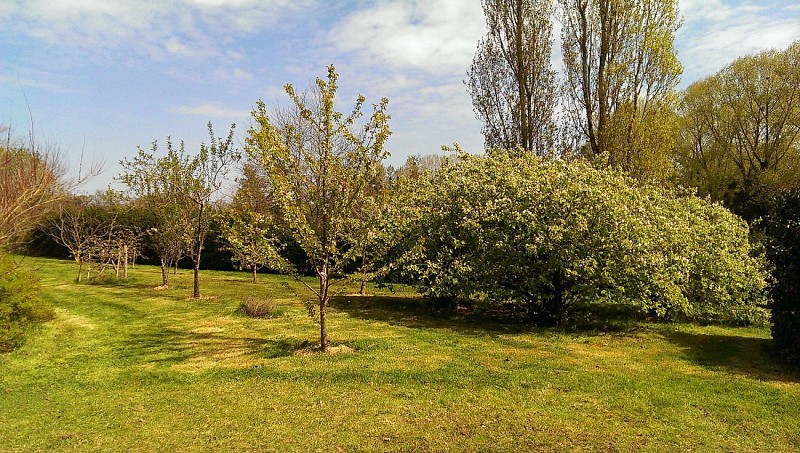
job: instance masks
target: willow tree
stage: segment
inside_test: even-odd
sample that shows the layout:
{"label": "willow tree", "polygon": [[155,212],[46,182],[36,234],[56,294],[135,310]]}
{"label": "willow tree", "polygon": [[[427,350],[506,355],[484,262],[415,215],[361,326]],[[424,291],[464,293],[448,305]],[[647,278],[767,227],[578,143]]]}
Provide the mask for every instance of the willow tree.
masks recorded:
{"label": "willow tree", "polygon": [[305,252],[318,280],[317,288],[300,279],[302,272],[284,256],[277,256],[272,266],[294,275],[315,297],[319,313],[320,347],[324,352],[328,344],[326,314],[334,283],[344,276],[346,264],[351,263],[362,249],[358,242],[365,198],[371,196],[370,187],[376,179],[384,177],[381,162],[388,155],[383,146],[390,134],[386,109],[389,100],[385,98],[373,106],[370,117],[362,121],[365,98],[359,95],[352,111],[346,115],[335,110],[334,102],[337,89],[338,75],[332,65],[328,67],[327,80],[317,79],[313,89],[299,94],[290,83],[284,87],[292,102],[291,106],[268,113],[264,103],[259,101],[253,113],[254,126],[249,132],[246,149],[250,157],[261,163],[275,195],[274,202],[287,229]]}
{"label": "willow tree", "polygon": [[488,33],[479,43],[466,82],[477,118],[482,121],[486,148],[512,149],[518,147],[539,155],[546,155],[552,152],[555,129],[553,117],[557,98],[555,76],[550,63],[552,48],[552,0],[518,0],[512,1],[482,0],[483,8],[487,22]]}
{"label": "willow tree", "polygon": [[[682,70],[674,48],[675,33],[681,24],[678,13],[678,0],[559,0],[562,18],[562,50],[566,72],[565,90],[569,117],[585,143],[585,153],[594,156],[607,152],[609,163],[630,170],[640,164],[642,159],[665,158],[669,150],[667,145],[659,155],[641,155],[660,141],[649,136],[657,125],[661,127],[672,109],[674,98],[673,94]],[[662,130],[655,130],[657,134],[670,135]]]}
{"label": "willow tree", "polygon": [[797,185],[800,168],[800,42],[796,42],[784,50],[770,50],[739,58],[714,75],[693,83],[683,93],[681,101],[681,138],[678,155],[683,182],[718,200],[722,200],[738,213],[749,219],[756,218],[763,214],[757,205],[767,201],[757,199],[771,196],[770,192],[778,191]]}

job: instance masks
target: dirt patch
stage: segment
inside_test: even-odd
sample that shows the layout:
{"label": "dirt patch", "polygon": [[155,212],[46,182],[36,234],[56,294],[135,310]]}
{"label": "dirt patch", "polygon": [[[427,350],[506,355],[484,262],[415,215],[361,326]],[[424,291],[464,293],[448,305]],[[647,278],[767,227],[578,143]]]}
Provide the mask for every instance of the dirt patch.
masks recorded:
{"label": "dirt patch", "polygon": [[190,330],[189,332],[195,334],[208,334],[219,333],[224,331],[224,329],[219,327],[201,327]]}
{"label": "dirt patch", "polygon": [[[329,346],[324,354],[331,355],[336,354],[351,353],[355,353],[356,349],[346,345],[337,345],[335,346]],[[296,350],[296,355],[301,356],[307,356],[318,355],[323,354],[317,346],[312,348],[305,348]]]}

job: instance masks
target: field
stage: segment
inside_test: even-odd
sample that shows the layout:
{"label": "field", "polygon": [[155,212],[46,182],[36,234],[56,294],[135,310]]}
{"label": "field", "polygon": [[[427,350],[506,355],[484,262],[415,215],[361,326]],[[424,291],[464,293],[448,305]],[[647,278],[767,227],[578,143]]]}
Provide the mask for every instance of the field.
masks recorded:
{"label": "field", "polygon": [[[247,273],[202,272],[203,300],[191,300],[191,272],[179,271],[170,289],[159,289],[158,269],[139,265],[125,284],[73,284],[74,264],[65,261],[27,259],[25,265],[36,266],[57,318],[33,330],[22,348],[0,356],[0,451],[378,451],[800,451],[800,372],[773,363],[767,355],[769,328],[740,328],[649,323],[618,323],[606,329],[531,329],[426,309],[415,295],[377,290],[372,297],[341,296],[328,319],[333,353],[314,353],[317,327],[298,298],[300,288],[279,276],[261,276],[258,284],[249,283]],[[280,303],[279,317],[254,320],[237,313],[238,304],[248,296],[270,297]]]}

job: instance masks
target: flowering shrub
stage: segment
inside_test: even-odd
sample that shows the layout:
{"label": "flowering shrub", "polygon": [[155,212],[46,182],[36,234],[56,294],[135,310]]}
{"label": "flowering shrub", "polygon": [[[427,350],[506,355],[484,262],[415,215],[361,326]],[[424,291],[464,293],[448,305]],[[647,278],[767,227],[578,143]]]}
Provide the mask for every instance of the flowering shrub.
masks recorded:
{"label": "flowering shrub", "polygon": [[690,319],[746,323],[764,319],[763,304],[766,273],[763,256],[754,252],[749,242],[746,223],[720,206],[687,194],[672,193],[655,187],[643,187],[619,172],[596,169],[587,164],[545,160],[534,156],[513,156],[497,152],[489,157],[462,155],[459,162],[445,166],[433,176],[409,182],[399,197],[397,211],[404,213],[401,221],[394,219],[405,248],[398,265],[429,297],[466,299],[486,307],[509,309],[538,324],[556,324],[568,320],[572,307],[581,304],[625,304],[647,314],[666,319]]}

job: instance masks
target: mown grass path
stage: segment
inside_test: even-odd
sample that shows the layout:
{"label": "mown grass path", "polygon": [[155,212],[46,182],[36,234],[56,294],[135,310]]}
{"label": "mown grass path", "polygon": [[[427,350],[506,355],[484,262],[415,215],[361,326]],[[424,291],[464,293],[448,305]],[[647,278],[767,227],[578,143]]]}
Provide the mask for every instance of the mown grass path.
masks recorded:
{"label": "mown grass path", "polygon": [[[523,329],[423,311],[412,296],[343,297],[332,312],[329,327],[333,342],[344,345],[337,354],[311,354],[307,345],[316,339],[317,328],[283,277],[265,276],[259,284],[249,283],[247,274],[203,272],[204,300],[191,301],[190,273],[178,273],[170,290],[155,289],[160,277],[156,268],[138,267],[125,285],[72,284],[73,264],[50,260],[28,260],[27,264],[39,267],[46,293],[57,309],[56,319],[35,330],[21,349],[0,356],[0,451],[338,451],[446,451],[800,451],[800,373],[771,363],[766,356],[769,329],[706,327],[668,324],[634,324],[614,332]],[[275,319],[255,320],[236,314],[237,305],[249,294],[279,299],[286,313]]]}

